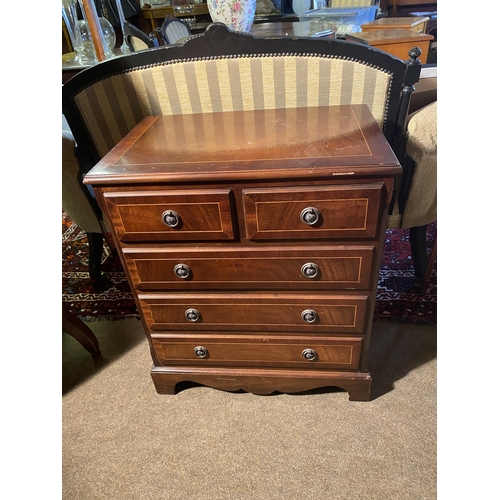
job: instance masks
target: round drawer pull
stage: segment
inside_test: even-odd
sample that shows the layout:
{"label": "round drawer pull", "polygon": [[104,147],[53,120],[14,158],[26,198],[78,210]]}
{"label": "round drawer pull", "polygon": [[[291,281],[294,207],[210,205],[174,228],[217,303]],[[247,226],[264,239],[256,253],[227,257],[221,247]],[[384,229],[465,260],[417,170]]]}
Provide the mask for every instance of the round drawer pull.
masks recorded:
{"label": "round drawer pull", "polygon": [[318,315],[314,310],[308,309],[304,310],[301,314],[302,319],[307,323],[313,323],[318,320],[319,316]]}
{"label": "round drawer pull", "polygon": [[194,354],[198,357],[200,358],[204,358],[207,357],[208,353],[208,351],[205,347],[201,346],[196,346],[193,350]]}
{"label": "round drawer pull", "polygon": [[200,312],[196,309],[192,308],[185,310],[185,316],[187,320],[192,322],[196,322],[200,320],[201,316]]}
{"label": "round drawer pull", "polygon": [[302,352],[302,357],[308,361],[312,361],[316,360],[318,356],[316,351],[313,349],[304,349]]}
{"label": "round drawer pull", "polygon": [[301,211],[300,217],[301,221],[308,225],[312,226],[316,224],[320,221],[321,215],[320,211],[317,209],[313,207],[308,207]]}
{"label": "round drawer pull", "polygon": [[175,228],[179,226],[181,222],[181,219],[178,213],[172,210],[166,210],[162,215],[162,219],[164,223],[168,226],[172,228]]}
{"label": "round drawer pull", "polygon": [[187,279],[191,277],[192,273],[191,269],[187,265],[183,264],[179,264],[174,267],[174,272],[176,276],[182,279]]}
{"label": "round drawer pull", "polygon": [[302,275],[307,278],[311,279],[316,278],[319,274],[320,270],[319,266],[313,263],[307,263],[302,266],[301,271]]}

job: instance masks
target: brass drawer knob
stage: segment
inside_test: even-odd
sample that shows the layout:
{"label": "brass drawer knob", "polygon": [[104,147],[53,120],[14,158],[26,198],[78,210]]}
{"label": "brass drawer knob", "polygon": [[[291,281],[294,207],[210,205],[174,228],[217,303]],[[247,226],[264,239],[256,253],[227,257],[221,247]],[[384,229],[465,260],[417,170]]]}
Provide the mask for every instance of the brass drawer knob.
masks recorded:
{"label": "brass drawer knob", "polygon": [[301,316],[303,320],[307,323],[313,323],[318,320],[319,316],[318,315],[314,310],[310,309],[307,309],[302,312]]}
{"label": "brass drawer knob", "polygon": [[181,218],[178,213],[172,210],[166,210],[162,215],[162,219],[164,223],[168,226],[172,228],[175,228],[179,226],[181,222]]}
{"label": "brass drawer knob", "polygon": [[208,351],[205,347],[201,346],[196,346],[193,350],[194,354],[198,357],[200,358],[204,358],[207,357],[208,353]]}
{"label": "brass drawer knob", "polygon": [[302,357],[308,361],[312,361],[316,360],[318,356],[316,351],[313,349],[304,349],[302,352]]}
{"label": "brass drawer knob", "polygon": [[182,279],[187,279],[191,277],[192,276],[192,272],[189,266],[188,266],[184,264],[179,264],[174,267],[174,272],[176,276]]}
{"label": "brass drawer knob", "polygon": [[308,207],[301,211],[300,217],[301,221],[306,224],[310,226],[312,226],[319,223],[321,216],[321,214],[319,210],[314,207]]}
{"label": "brass drawer knob", "polygon": [[307,263],[302,266],[301,271],[302,275],[307,278],[311,279],[316,278],[319,274],[320,270],[319,266],[314,263]]}
{"label": "brass drawer knob", "polygon": [[185,310],[185,316],[188,321],[195,322],[199,321],[201,319],[201,315],[199,311],[196,309],[192,308]]}

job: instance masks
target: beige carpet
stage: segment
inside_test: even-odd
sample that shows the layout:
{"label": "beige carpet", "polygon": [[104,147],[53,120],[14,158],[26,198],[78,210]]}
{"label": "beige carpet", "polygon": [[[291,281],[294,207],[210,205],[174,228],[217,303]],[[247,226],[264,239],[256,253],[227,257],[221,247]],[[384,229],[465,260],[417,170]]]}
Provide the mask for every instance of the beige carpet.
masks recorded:
{"label": "beige carpet", "polygon": [[174,396],[157,395],[149,374],[151,364],[148,346],[140,321],[133,320],[88,322],[99,340],[106,363],[95,369],[90,356],[70,335],[63,334],[63,396],[62,400],[63,422],[62,473],[63,499],[68,500],[150,500],[273,500],[337,499],[342,500],[419,500],[436,499],[436,327],[375,321],[371,350],[372,402],[349,402],[347,393],[333,389],[318,390],[298,395],[257,396],[245,393],[230,393],[193,385]]}

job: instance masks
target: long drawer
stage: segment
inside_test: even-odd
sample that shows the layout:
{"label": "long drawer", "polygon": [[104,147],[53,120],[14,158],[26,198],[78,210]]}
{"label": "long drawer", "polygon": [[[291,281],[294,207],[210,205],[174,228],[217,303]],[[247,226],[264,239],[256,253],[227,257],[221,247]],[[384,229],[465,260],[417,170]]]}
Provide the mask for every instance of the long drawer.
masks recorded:
{"label": "long drawer", "polygon": [[221,294],[198,294],[194,293],[164,294],[140,294],[138,296],[141,309],[148,327],[155,331],[239,331],[243,332],[268,331],[306,332],[310,334],[343,333],[365,333],[368,295],[278,294],[239,294],[235,293]]}
{"label": "long drawer", "polygon": [[353,370],[358,369],[362,349],[363,339],[359,337],[318,337],[314,338],[290,336],[275,336],[271,337],[257,336],[249,338],[235,335],[214,336],[175,336],[165,337],[152,335],[152,342],[161,366],[177,365],[216,366],[252,366],[282,368],[338,369]]}
{"label": "long drawer", "polygon": [[275,240],[351,238],[374,238],[377,234],[379,215],[382,201],[383,183],[355,184],[314,187],[270,188],[244,189],[243,194],[247,237],[252,240]]}
{"label": "long drawer", "polygon": [[374,245],[340,247],[342,246],[269,248],[241,247],[236,250],[228,248],[182,249],[165,246],[142,249],[127,248],[123,250],[127,266],[134,286],[140,291],[155,290],[238,289],[279,289],[283,290],[302,289],[310,290],[343,289],[369,289],[371,272],[374,258]]}

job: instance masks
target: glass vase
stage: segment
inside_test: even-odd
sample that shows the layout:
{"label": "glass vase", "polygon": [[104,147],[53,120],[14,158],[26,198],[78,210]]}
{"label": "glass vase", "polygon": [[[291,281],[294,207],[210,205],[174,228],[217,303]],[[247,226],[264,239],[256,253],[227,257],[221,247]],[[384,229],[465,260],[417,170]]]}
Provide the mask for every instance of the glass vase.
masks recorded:
{"label": "glass vase", "polygon": [[125,54],[130,53],[130,49],[125,39],[125,16],[124,14],[122,5],[121,0],[116,0],[116,3],[119,16],[120,24],[123,36],[123,42],[120,48],[120,51]]}
{"label": "glass vase", "polygon": [[[96,58],[95,48],[93,44],[90,30],[88,24],[85,20],[80,20],[78,23],[80,31],[82,43],[84,48],[84,54],[91,59],[92,57]],[[116,34],[112,25],[106,18],[100,17],[98,19],[102,31],[104,43],[111,52],[114,49],[116,44]]]}
{"label": "glass vase", "polygon": [[82,39],[77,14],[77,6],[78,0],[62,0],[62,16],[67,28],[75,56],[71,61],[83,65],[92,65],[97,63],[97,59],[94,52],[87,56]]}
{"label": "glass vase", "polygon": [[[97,34],[102,46],[103,54],[105,59],[109,59],[115,57],[113,50],[114,44],[112,49],[106,42],[106,38],[103,31],[103,22],[98,19],[94,3],[92,2],[90,3],[91,7],[91,12],[86,12],[85,8],[85,4],[83,0],[78,0],[86,26],[90,26],[88,17],[90,16],[94,19],[99,21],[94,24],[96,24]],[[91,43],[97,58],[99,60],[98,54],[98,50],[96,50],[96,42],[93,38],[91,29],[88,29],[88,34],[89,44]],[[111,28],[114,35],[114,30],[111,24],[106,20]]]}

